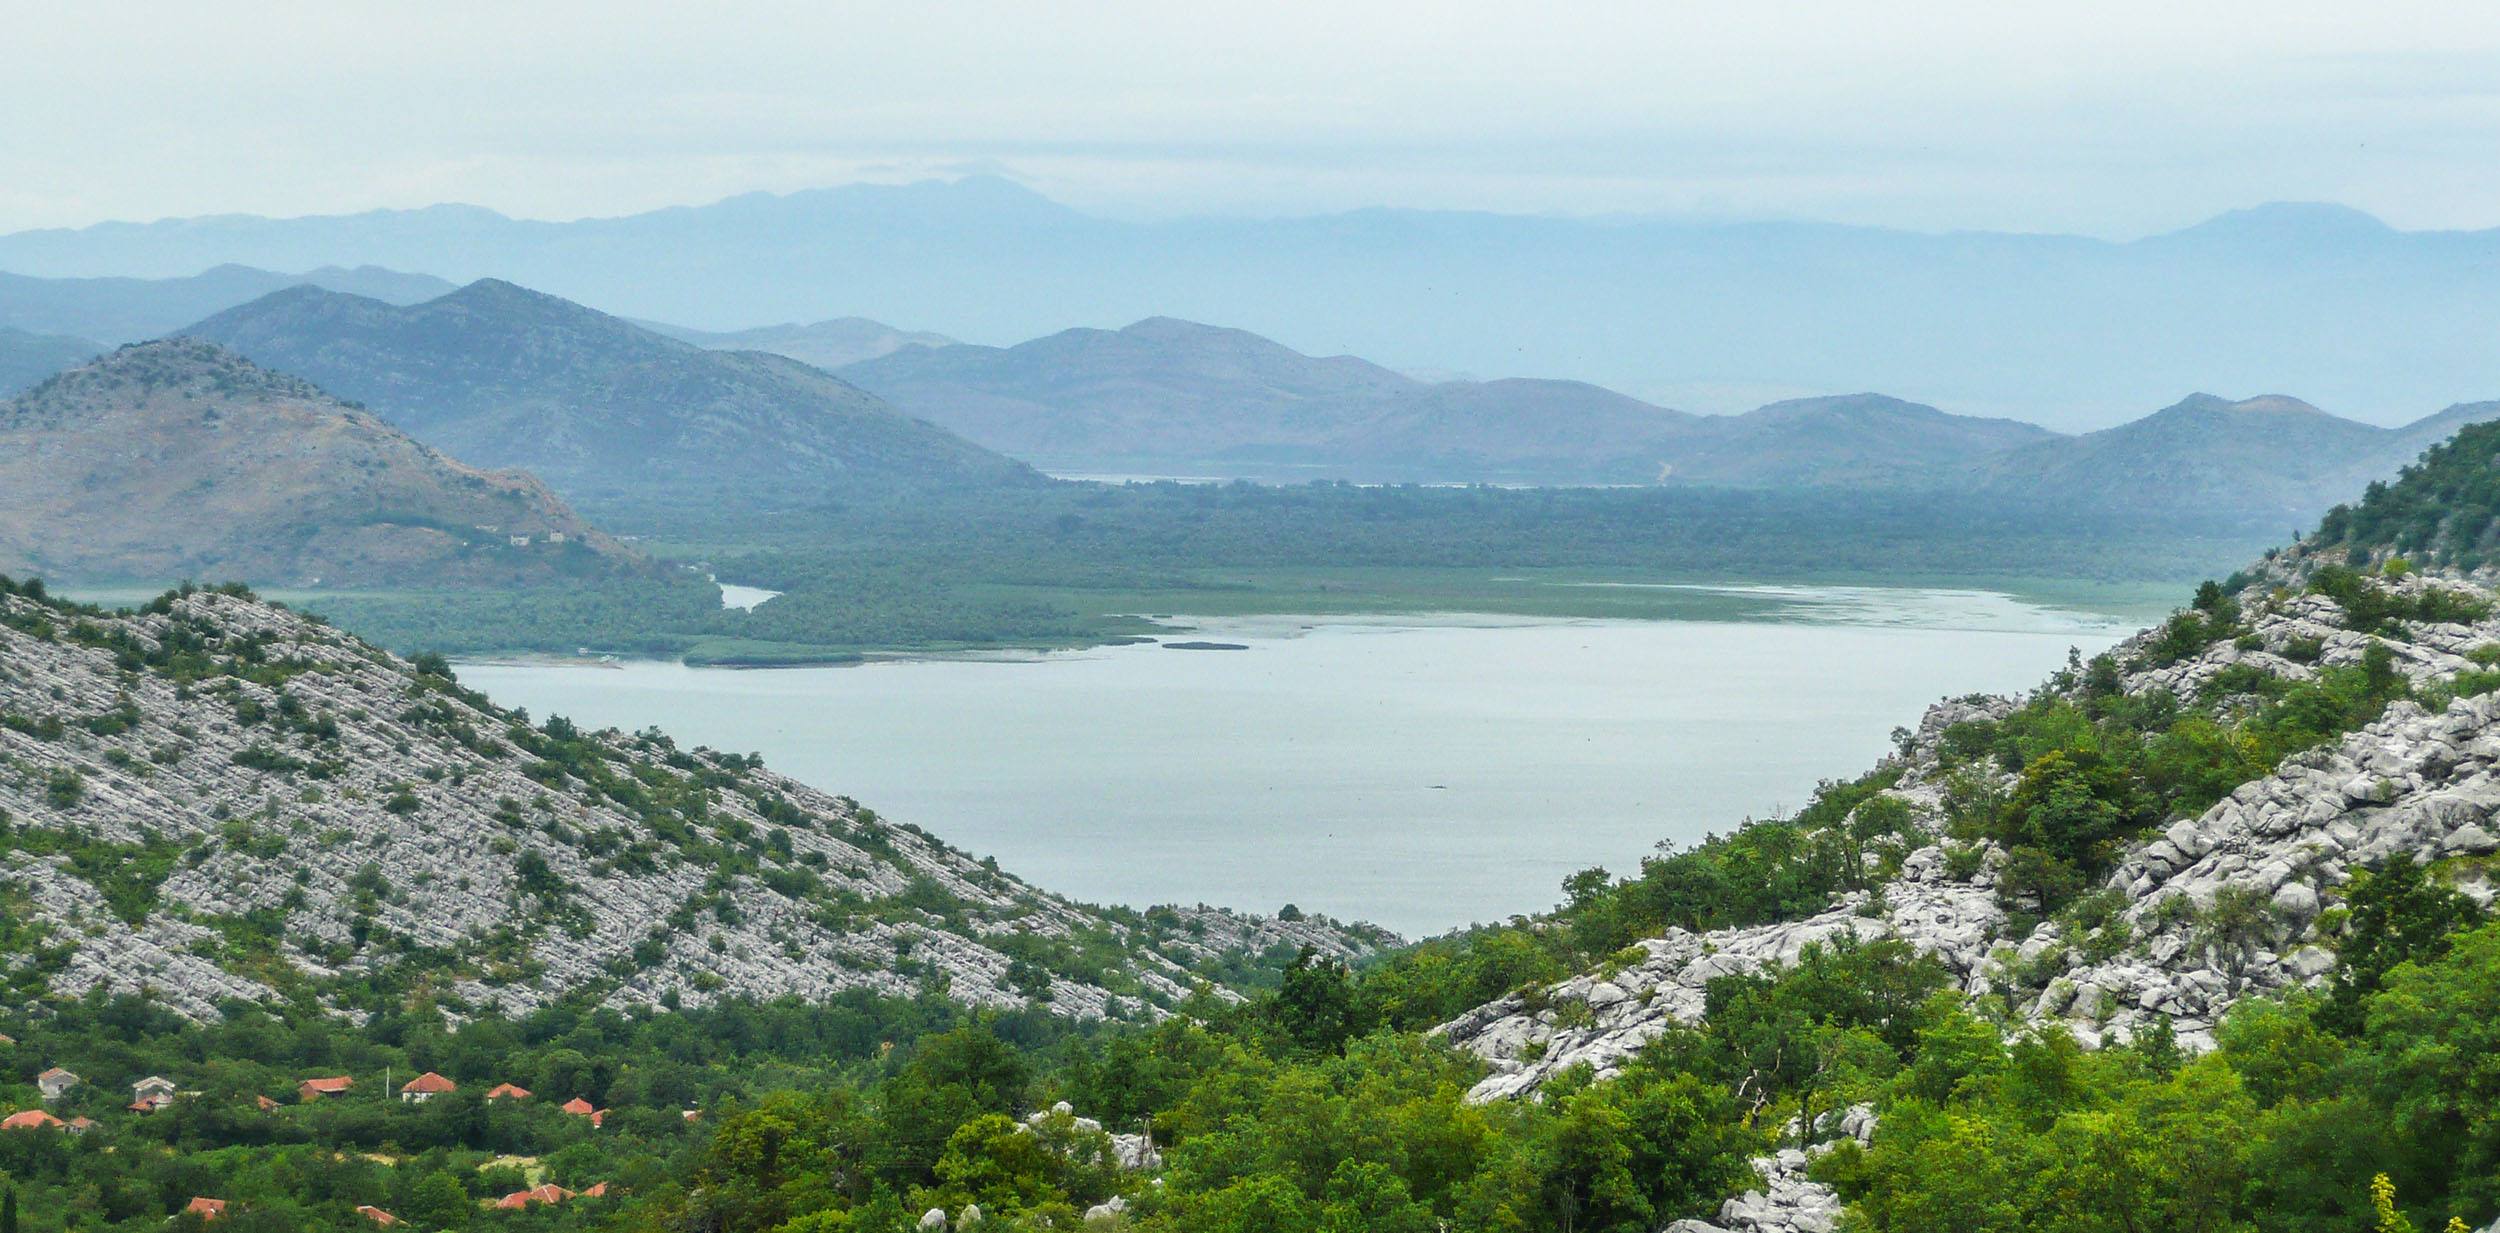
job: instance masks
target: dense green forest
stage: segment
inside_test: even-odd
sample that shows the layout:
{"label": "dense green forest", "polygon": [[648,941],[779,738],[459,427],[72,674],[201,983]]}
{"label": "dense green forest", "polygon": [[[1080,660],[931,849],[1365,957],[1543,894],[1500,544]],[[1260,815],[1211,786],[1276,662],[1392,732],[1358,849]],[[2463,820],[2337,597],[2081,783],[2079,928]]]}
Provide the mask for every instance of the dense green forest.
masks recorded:
{"label": "dense green forest", "polygon": [[[10,1016],[0,1101],[33,1108],[35,1071],[59,1064],[90,1079],[54,1107],[94,1128],[0,1131],[0,1166],[22,1230],[154,1230],[195,1195],[232,1204],[214,1227],[243,1231],[369,1228],[355,1208],[375,1205],[417,1229],[679,1230],[755,1233],[909,1230],[926,1208],[980,1205],[992,1229],[1073,1228],[1088,1208],[1121,1197],[1127,1228],[1222,1233],[1581,1229],[1645,1233],[1743,1188],[1747,1156],[1782,1141],[1794,1110],[1879,1098],[1887,1120],[1872,1149],[1843,1148],[1817,1165],[1877,1230],[2372,1229],[2375,1177],[2427,1228],[2500,1212],[2500,1081],[2486,1063],[2500,1046],[2500,925],[2402,865],[2358,887],[2353,911],[2374,921],[2374,946],[2348,948],[2328,994],[2243,1004],[2226,1022],[2217,1053],[2189,1061],[2159,1035],[2089,1053],[2057,1027],[2010,1032],[2003,1003],[1965,1003],[1938,967],[1892,942],[1809,950],[1792,969],[1713,982],[1705,1026],[1672,1032],[1603,1084],[1567,1075],[1538,1102],[1465,1103],[1480,1064],[1397,1022],[1420,979],[1412,962],[1369,973],[1298,960],[1261,999],[1113,1032],[1034,1015],[971,1015],[940,1001],[740,1006],[637,1015],[562,1005],[514,1022],[481,1017],[450,1032],[424,1004],[356,1026],[313,1009],[233,1008],[224,1023],[200,1027],[133,1000],[92,999]],[[1164,1162],[1153,1180],[1119,1167],[1108,1132],[1151,1133]],[[152,1114],[122,1109],[128,1082],[161,1073],[185,1092]],[[419,1106],[392,1099],[388,1081],[431,1069],[460,1086]],[[575,1196],[507,1211],[492,1202],[549,1183]],[[347,1094],[303,1100],[298,1082],[338,1074],[356,1080]],[[577,1097],[603,1112],[598,1123],[555,1107]],[[485,1100],[502,1082],[530,1089],[526,1100]],[[1087,1119],[1042,1113],[1062,1099]]]}
{"label": "dense green forest", "polygon": [[[1469,610],[1581,616],[1654,616],[1661,598],[1572,584],[1590,581],[1913,581],[1990,586],[2026,578],[2180,583],[2249,557],[2269,537],[2241,528],[2118,522],[2092,526],[2005,506],[1934,495],[1686,489],[1561,489],[1162,484],[1064,484],[901,499],[871,497],[774,513],[619,508],[606,516],[687,568],[644,580],[549,591],[306,596],[306,606],[393,648],[477,652],[514,649],[688,655],[699,661],[793,662],[879,650],[1082,645],[1142,635],[1153,628],[1140,614]],[[785,593],[751,613],[722,610],[702,573]]]}

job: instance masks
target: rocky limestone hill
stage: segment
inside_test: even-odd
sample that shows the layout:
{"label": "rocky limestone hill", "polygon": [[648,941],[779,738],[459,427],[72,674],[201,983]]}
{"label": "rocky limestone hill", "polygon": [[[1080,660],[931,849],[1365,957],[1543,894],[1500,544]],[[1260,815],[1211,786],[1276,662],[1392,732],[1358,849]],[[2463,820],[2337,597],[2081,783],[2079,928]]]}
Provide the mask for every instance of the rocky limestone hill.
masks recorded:
{"label": "rocky limestone hill", "polygon": [[813,506],[858,490],[1041,482],[1023,466],[892,408],[850,384],[781,355],[706,350],[561,299],[488,278],[424,303],[403,306],[308,286],[281,291],[200,321],[184,333],[222,343],[261,363],[308,377],[342,396],[360,400],[420,440],[483,465],[528,468],[574,501],[677,501],[769,507]]}
{"label": "rocky limestone hill", "polygon": [[485,471],[462,464],[296,378],[269,371],[209,343],[175,340],[128,346],[59,376],[0,408],[0,569],[93,580],[154,580],[209,575],[297,585],[514,585],[623,574],[649,568],[526,473]]}
{"label": "rocky limestone hill", "polygon": [[25,585],[0,594],[0,915],[0,983],[27,997],[139,990],[200,1018],[232,999],[314,998],[348,1012],[425,998],[449,1014],[495,1006],[513,1014],[573,994],[613,1006],[697,1005],[724,998],[820,997],[844,990],[942,994],[976,1006],[1040,1004],[1072,1016],[1153,1019],[1207,985],[1199,971],[1280,949],[1354,958],[1393,938],[1316,919],[1285,922],[1211,909],[1100,910],[1068,902],[854,802],[764,771],[752,758],[679,748],[661,733],[580,732],[553,717],[539,725],[457,685],[438,661],[414,666],[293,612],[236,593],[172,592],[140,611],[109,614],[52,603]]}
{"label": "rocky limestone hill", "polygon": [[[2500,683],[2500,591],[2487,574],[2425,576],[2382,566],[2390,554],[2323,545],[2274,555],[2204,604],[2023,696],[1952,699],[1932,707],[1878,774],[1885,786],[1852,815],[1873,817],[1874,801],[1895,802],[1910,825],[1888,856],[1867,855],[1874,886],[1837,894],[1821,913],[1701,933],[1671,928],[1578,977],[1493,1001],[1438,1029],[1492,1067],[1470,1095],[1486,1100],[1526,1096],[1574,1065],[1608,1076],[1676,1025],[1700,1020],[1711,980],[1789,964],[1808,946],[1888,937],[1939,961],[1966,997],[1997,1008],[2012,1025],[2058,1023],[2088,1046],[2168,1029],[2189,1052],[2211,1049],[2218,1020],[2239,999],[2320,984],[2336,965],[2336,916],[2356,875],[2407,857],[2482,906],[2500,897],[2489,870],[2500,843]],[[2241,782],[2210,805],[2146,827],[2065,911],[2051,911],[2006,874],[2017,854],[1953,821],[1970,799],[2013,800],[2026,781],[1981,748],[1989,735],[2042,708],[2148,702],[2160,710],[2260,723],[2268,700],[2329,679],[2348,684],[2374,678],[2385,707]],[[1827,1233],[1841,1218],[1839,1198],[1805,1173],[1813,1152],[1791,1149],[1755,1162],[1763,1185],[1728,1202],[1717,1223],[1679,1222],[1673,1233]],[[1880,1111],[1860,1110],[1825,1135],[1879,1135]]]}

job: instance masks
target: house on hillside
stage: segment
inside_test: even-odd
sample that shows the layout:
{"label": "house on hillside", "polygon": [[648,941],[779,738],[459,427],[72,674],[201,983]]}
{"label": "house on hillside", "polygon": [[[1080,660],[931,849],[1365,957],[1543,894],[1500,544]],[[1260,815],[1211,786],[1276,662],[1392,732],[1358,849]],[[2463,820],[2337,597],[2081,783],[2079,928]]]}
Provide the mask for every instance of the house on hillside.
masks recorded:
{"label": "house on hillside", "polygon": [[152,1112],[171,1104],[176,1094],[176,1086],[172,1081],[161,1076],[153,1075],[133,1083],[133,1099],[128,1108],[135,1112]]}
{"label": "house on hillside", "polygon": [[14,1047],[17,1043],[15,1038],[5,1034],[0,1034],[0,1047]]}
{"label": "house on hillside", "polygon": [[403,1102],[421,1104],[437,1095],[457,1091],[456,1083],[437,1073],[428,1071],[402,1085],[400,1089],[400,1098]]}
{"label": "house on hillside", "polygon": [[531,542],[531,537],[526,535],[510,535],[508,539],[509,546],[517,548],[527,548]]}
{"label": "house on hillside", "polygon": [[494,1206],[500,1210],[519,1210],[534,1204],[552,1204],[566,1201],[574,1197],[574,1193],[552,1183],[548,1183],[525,1190],[510,1193],[497,1200]]}
{"label": "house on hillside", "polygon": [[204,1220],[213,1220],[223,1215],[229,1203],[225,1200],[198,1196],[194,1196],[182,1209],[184,1213],[197,1214]]}
{"label": "house on hillside", "polygon": [[36,1109],[18,1112],[0,1119],[0,1131],[58,1128],[63,1126],[61,1120],[44,1110]]}
{"label": "house on hillside", "polygon": [[83,1116],[78,1116],[70,1119],[65,1125],[65,1130],[74,1135],[83,1135],[94,1128],[97,1124],[90,1118]]}
{"label": "house on hillside", "polygon": [[37,1075],[37,1085],[43,1099],[48,1103],[60,1100],[66,1093],[80,1084],[83,1080],[74,1073],[55,1066]]}
{"label": "house on hillside", "polygon": [[597,1108],[582,1098],[577,1097],[560,1106],[561,1112],[586,1118],[595,1129],[603,1126],[605,1117],[610,1110]]}
{"label": "house on hillside", "polygon": [[298,1084],[297,1093],[299,1101],[307,1102],[324,1097],[343,1094],[353,1087],[353,1079],[347,1076],[314,1077]]}
{"label": "house on hillside", "polygon": [[552,545],[561,545],[567,542],[567,534],[560,531],[549,531],[546,537],[548,543]]}
{"label": "house on hillside", "polygon": [[377,1226],[390,1227],[398,1225],[401,1221],[396,1216],[373,1205],[359,1205],[354,1209],[356,1213],[365,1217]]}
{"label": "house on hillside", "polygon": [[530,1091],[515,1084],[505,1082],[497,1085],[485,1093],[485,1099],[489,1101],[512,1100],[527,1100],[533,1095]]}
{"label": "house on hillside", "polygon": [[256,1106],[260,1111],[265,1113],[274,1112],[279,1106],[277,1102],[264,1095],[256,1095],[254,1098]]}

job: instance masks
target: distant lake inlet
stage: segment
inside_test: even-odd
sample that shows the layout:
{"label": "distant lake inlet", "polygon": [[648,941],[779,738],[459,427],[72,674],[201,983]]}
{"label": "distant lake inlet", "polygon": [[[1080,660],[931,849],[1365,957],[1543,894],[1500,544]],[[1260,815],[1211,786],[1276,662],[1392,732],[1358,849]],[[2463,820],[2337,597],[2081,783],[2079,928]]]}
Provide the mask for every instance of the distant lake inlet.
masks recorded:
{"label": "distant lake inlet", "polygon": [[1858,775],[1888,751],[1889,733],[1941,697],[2029,688],[2063,663],[2071,646],[2092,654],[2128,632],[2119,624],[1982,592],[1865,588],[1724,588],[1772,615],[1749,620],[1575,621],[1484,617],[1266,618],[1199,622],[1171,640],[1239,644],[1244,652],[1172,655],[1152,644],[1013,658],[896,660],[833,668],[706,669],[661,662],[462,664],[460,678],[505,704],[626,730],[658,725],[684,743],[763,753],[767,766],[924,828],[1054,891],[1097,903],[1206,902],[1268,912],[1285,905],[1378,922],[1413,937],[1552,906],[1566,875],[1595,864],[1628,873],[1663,840],[1680,844],[1806,803],[1818,779]]}

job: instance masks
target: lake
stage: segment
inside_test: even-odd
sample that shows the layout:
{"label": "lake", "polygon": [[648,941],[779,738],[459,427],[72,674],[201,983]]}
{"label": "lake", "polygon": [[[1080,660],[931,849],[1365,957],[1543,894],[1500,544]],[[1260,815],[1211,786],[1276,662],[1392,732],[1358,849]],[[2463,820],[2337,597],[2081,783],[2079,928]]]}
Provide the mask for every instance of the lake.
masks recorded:
{"label": "lake", "polygon": [[768,766],[916,825],[1054,891],[1104,903],[1205,902],[1270,912],[1287,903],[1420,936],[1554,905],[1565,876],[1594,864],[1628,872],[1662,840],[1685,845],[1751,817],[1795,810],[1820,779],[1860,774],[1889,749],[1889,733],[1939,697],[2027,688],[2064,663],[2070,646],[2094,653],[2133,626],[1981,592],[1868,588],[1694,587],[1696,600],[1755,614],[1748,620],[1574,621],[1456,616],[1208,620],[1173,638],[1239,644],[1246,650],[1174,650],[1156,644],[1022,657],[896,660],[833,668],[702,669],[662,662],[462,664],[460,678],[503,703],[599,726],[664,728],[686,744],[762,753]]}

